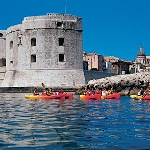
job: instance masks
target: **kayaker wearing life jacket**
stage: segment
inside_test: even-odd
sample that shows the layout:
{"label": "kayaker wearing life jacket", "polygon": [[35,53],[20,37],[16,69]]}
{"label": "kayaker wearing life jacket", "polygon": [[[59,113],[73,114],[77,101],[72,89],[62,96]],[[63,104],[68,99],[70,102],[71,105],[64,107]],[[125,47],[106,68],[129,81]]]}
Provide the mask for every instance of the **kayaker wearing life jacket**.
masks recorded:
{"label": "kayaker wearing life jacket", "polygon": [[150,84],[147,89],[145,91],[145,95],[150,95]]}
{"label": "kayaker wearing life jacket", "polygon": [[138,96],[144,95],[144,90],[141,86],[139,93],[138,91]]}
{"label": "kayaker wearing life jacket", "polygon": [[61,88],[60,87],[58,95],[59,94],[63,94],[64,92],[65,91]]}
{"label": "kayaker wearing life jacket", "polygon": [[93,87],[90,92],[90,95],[94,95],[95,93],[95,91]]}
{"label": "kayaker wearing life jacket", "polygon": [[33,92],[33,95],[39,95],[39,93],[36,87]]}
{"label": "kayaker wearing life jacket", "polygon": [[83,94],[86,95],[88,90],[87,86],[86,85],[83,91]]}
{"label": "kayaker wearing life jacket", "polygon": [[102,91],[102,95],[105,95],[103,96],[108,95],[108,92],[106,88],[105,87]]}
{"label": "kayaker wearing life jacket", "polygon": [[94,93],[99,94],[101,94],[102,96],[102,91],[98,88],[96,88],[96,92]]}
{"label": "kayaker wearing life jacket", "polygon": [[49,95],[47,96],[53,95],[53,93],[52,88],[46,90],[46,95]]}
{"label": "kayaker wearing life jacket", "polygon": [[108,90],[108,95],[109,95],[114,93],[113,87],[110,88],[112,89]]}

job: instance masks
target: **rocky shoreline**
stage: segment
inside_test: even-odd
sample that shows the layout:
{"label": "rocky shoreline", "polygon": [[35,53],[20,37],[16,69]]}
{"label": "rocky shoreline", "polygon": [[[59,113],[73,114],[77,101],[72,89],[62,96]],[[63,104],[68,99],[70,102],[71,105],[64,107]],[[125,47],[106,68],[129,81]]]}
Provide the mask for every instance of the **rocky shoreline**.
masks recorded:
{"label": "rocky shoreline", "polygon": [[[108,89],[111,87],[113,87],[115,91],[120,93],[122,97],[123,96],[126,96],[134,94],[137,94],[139,89],[142,87],[145,89],[147,88],[150,83],[150,72],[141,72],[143,73],[138,73],[122,75],[116,75],[99,79],[95,80],[97,79],[90,80],[87,85],[80,87],[63,87],[63,90],[66,92],[75,92],[75,94],[83,94],[83,89],[87,86],[90,88],[95,87],[93,88],[98,88],[102,89],[106,88]],[[35,87],[0,87],[0,93],[32,93]],[[39,92],[41,92],[45,89],[42,87],[38,87]],[[58,91],[59,88],[54,86],[53,91]]]}
{"label": "rocky shoreline", "polygon": [[[147,88],[150,82],[150,72],[143,72],[141,73],[128,74],[122,75],[117,75],[109,77],[107,77],[95,80],[95,79],[89,81],[87,85],[85,86],[91,87],[98,88],[96,87],[103,89],[105,88],[110,89],[108,88],[113,87],[115,91],[120,93],[123,96],[131,95],[133,94],[137,94],[139,89],[142,87],[145,89]],[[78,94],[82,93],[83,87],[78,90],[77,91]]]}

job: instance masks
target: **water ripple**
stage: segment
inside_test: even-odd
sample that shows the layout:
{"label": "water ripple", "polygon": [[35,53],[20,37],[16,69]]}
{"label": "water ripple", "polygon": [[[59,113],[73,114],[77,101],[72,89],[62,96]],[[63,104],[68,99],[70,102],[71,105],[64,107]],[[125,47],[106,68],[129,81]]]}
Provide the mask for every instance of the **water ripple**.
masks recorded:
{"label": "water ripple", "polygon": [[5,93],[1,94],[0,107],[0,119],[1,123],[0,130],[0,149],[4,150],[9,149],[79,149],[113,149],[117,150],[124,149],[148,149],[150,146],[150,106],[147,101],[143,101],[133,100],[128,97],[123,97],[119,100],[110,100],[80,101],[78,95],[74,96],[74,100],[28,100],[24,98],[24,93]]}

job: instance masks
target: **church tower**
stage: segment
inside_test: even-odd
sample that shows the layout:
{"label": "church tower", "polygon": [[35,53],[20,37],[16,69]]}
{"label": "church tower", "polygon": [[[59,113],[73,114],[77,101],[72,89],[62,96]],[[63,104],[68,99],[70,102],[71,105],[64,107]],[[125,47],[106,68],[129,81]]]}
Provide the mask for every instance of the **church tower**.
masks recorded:
{"label": "church tower", "polygon": [[146,63],[146,56],[142,46],[141,44],[139,52],[137,54],[136,61],[137,63],[141,63],[143,65],[147,64]]}

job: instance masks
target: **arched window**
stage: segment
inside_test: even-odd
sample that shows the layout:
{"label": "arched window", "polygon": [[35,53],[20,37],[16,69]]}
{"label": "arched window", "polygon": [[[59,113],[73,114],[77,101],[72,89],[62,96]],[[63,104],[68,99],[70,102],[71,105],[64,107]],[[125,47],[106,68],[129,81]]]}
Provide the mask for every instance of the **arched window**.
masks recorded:
{"label": "arched window", "polygon": [[32,38],[31,41],[31,46],[36,46],[36,38]]}
{"label": "arched window", "polygon": [[10,49],[13,49],[13,41],[10,41]]}
{"label": "arched window", "polygon": [[37,55],[33,54],[31,56],[31,62],[36,62],[36,56]]}
{"label": "arched window", "polygon": [[0,33],[0,37],[3,37],[3,35],[4,34]]}

